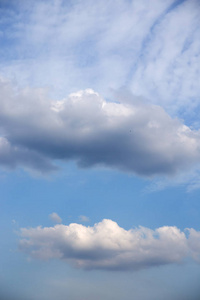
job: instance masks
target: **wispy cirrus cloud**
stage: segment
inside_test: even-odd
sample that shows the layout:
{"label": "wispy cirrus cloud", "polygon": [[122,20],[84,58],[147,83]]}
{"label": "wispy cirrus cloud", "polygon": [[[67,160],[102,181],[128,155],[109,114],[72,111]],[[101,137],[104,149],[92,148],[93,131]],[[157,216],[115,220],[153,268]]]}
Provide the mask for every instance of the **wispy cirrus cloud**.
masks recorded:
{"label": "wispy cirrus cloud", "polygon": [[186,257],[193,257],[195,260],[200,261],[200,233],[192,229],[188,229],[190,237],[186,237],[185,233],[173,226],[164,226],[154,230],[142,227],[128,230],[119,227],[117,223],[106,219],[91,227],[87,227],[80,224],[73,223],[69,225],[57,225],[53,227],[47,227],[25,228],[21,229],[21,238],[19,246],[21,251],[37,259],[47,260],[54,258],[60,259],[73,264],[78,268],[89,269],[120,270],[136,270],[144,268],[183,262]]}
{"label": "wispy cirrus cloud", "polygon": [[158,21],[154,23],[142,46],[142,54],[137,65],[132,71],[130,78],[132,89],[136,94],[143,94],[143,96],[155,95],[157,103],[161,102],[165,107],[178,113],[186,104],[187,110],[183,116],[190,114],[196,105],[199,105],[198,89],[199,83],[199,69],[198,65],[200,49],[200,44],[198,39],[200,22],[198,16],[198,12],[200,8],[198,1],[175,1],[178,5],[162,14]]}
{"label": "wispy cirrus cloud", "polygon": [[199,55],[200,51],[199,32],[199,0],[177,0],[157,1],[151,2],[146,0],[138,1],[106,1],[96,2],[89,0],[85,1],[32,1],[30,8],[25,1],[14,2],[14,7],[2,5],[1,11],[2,15],[1,55],[0,64],[3,75],[18,81],[21,85],[42,86],[51,86],[53,94],[60,98],[74,91],[91,87],[107,97],[113,97],[109,89],[117,89],[123,86],[127,87],[135,94],[147,98],[151,103],[159,104],[172,114],[184,117],[188,123],[196,124],[198,120],[195,110],[199,105]]}

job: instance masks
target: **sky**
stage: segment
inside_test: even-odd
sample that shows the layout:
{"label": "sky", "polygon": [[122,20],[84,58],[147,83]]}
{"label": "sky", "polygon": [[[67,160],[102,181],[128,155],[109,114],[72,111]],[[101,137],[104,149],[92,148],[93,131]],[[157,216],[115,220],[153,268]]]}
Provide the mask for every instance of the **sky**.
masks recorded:
{"label": "sky", "polygon": [[0,0],[0,203],[1,207],[0,282],[0,300],[94,300],[113,300],[156,300],[198,300],[200,296],[199,280],[200,274],[200,125],[199,119],[200,103],[200,21],[199,16],[200,4],[199,0],[106,0],[95,1],[89,0],[29,0]]}

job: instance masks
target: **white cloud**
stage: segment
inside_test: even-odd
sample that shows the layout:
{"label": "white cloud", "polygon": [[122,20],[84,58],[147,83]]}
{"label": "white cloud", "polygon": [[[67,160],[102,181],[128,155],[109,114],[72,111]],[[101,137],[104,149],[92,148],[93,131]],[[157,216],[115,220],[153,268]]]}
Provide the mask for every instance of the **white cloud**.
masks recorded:
{"label": "white cloud", "polygon": [[191,254],[193,258],[199,262],[200,262],[200,232],[198,232],[191,228],[192,229],[188,229],[189,233],[190,233],[189,237],[188,241],[189,240]]}
{"label": "white cloud", "polygon": [[21,229],[20,250],[35,258],[45,260],[55,258],[69,262],[79,268],[90,269],[121,270],[134,270],[166,264],[179,263],[183,262],[186,257],[191,256],[198,261],[200,257],[200,233],[193,229],[189,229],[189,237],[187,238],[184,232],[173,226],[164,226],[154,230],[142,227],[128,230],[119,227],[117,223],[107,219],[103,220],[92,227],[87,227],[80,224],[73,223],[69,225],[57,225],[53,227],[49,227],[25,228]]}
{"label": "white cloud", "polygon": [[62,221],[61,217],[56,213],[54,212],[50,214],[49,217],[54,223],[61,223]]}
{"label": "white cloud", "polygon": [[180,173],[180,174],[175,177],[174,176],[166,178],[165,176],[160,176],[162,177],[157,178],[147,185],[145,189],[145,192],[149,193],[161,190],[163,190],[167,187],[184,186],[186,186],[186,192],[189,193],[200,188],[200,170],[197,168],[195,168],[190,171]]}
{"label": "white cloud", "polygon": [[[0,124],[1,133],[0,146],[0,165],[12,168],[19,166],[49,172],[56,169],[55,160],[69,161],[74,159],[80,167],[102,166],[146,176],[159,175],[172,175],[197,166],[200,161],[200,135],[199,131],[192,130],[177,119],[173,119],[159,106],[151,105],[138,98],[121,92],[117,99],[119,103],[106,102],[99,94],[90,89],[71,94],[61,101],[52,101],[48,96],[45,90],[39,89],[32,89],[16,90],[7,82],[1,79],[0,86],[1,99]],[[125,98],[129,98],[129,103],[122,103]]]}
{"label": "white cloud", "polygon": [[199,104],[200,85],[199,80],[199,59],[200,43],[198,38],[200,33],[199,18],[199,0],[193,0],[187,1],[159,0],[149,1],[145,0],[137,1],[116,0],[106,1],[107,0],[97,1],[86,0],[73,2],[59,1],[31,1],[30,8],[24,1],[17,3],[18,9],[2,9],[2,22],[5,28],[4,32],[5,40],[2,44],[0,60],[1,69],[4,74],[15,80],[17,77],[21,85],[51,86],[55,94],[60,98],[69,93],[89,86],[101,93],[106,97],[111,96],[109,90],[127,86],[133,93],[150,99],[151,103],[160,104],[175,115],[179,113],[186,117],[194,112],[196,121],[198,118],[194,110]]}
{"label": "white cloud", "polygon": [[199,57],[200,43],[198,38],[200,25],[198,14],[200,8],[198,0],[184,1],[174,9],[164,15],[155,24],[150,32],[142,51],[143,55],[139,62],[137,67],[132,74],[132,91],[137,94],[141,94],[149,99],[149,95],[154,95],[154,99],[157,103],[161,103],[170,110],[178,113],[181,108],[185,110],[185,115],[191,114],[190,109],[194,110],[194,106],[199,105],[199,82],[198,75],[200,70],[198,66]]}

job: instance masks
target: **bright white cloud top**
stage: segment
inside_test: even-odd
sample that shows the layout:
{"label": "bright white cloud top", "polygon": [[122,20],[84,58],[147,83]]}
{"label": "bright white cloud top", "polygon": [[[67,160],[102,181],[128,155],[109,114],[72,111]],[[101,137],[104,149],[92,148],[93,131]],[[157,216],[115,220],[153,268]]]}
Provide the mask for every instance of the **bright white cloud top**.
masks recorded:
{"label": "bright white cloud top", "polygon": [[90,269],[121,270],[137,270],[143,268],[175,263],[179,263],[183,262],[185,258],[190,256],[199,261],[200,257],[200,233],[192,229],[186,229],[189,233],[188,239],[184,232],[180,231],[176,226],[164,226],[154,230],[147,228],[141,227],[129,230],[119,227],[117,223],[111,220],[105,219],[103,221],[96,224],[92,227],[87,227],[80,224],[73,223],[69,225],[57,225],[53,227],[22,228],[21,233],[20,250],[35,258],[45,260],[55,258],[67,261],[79,268]]}
{"label": "bright white cloud top", "polygon": [[[146,103],[136,97],[128,95],[120,95],[121,103],[107,102],[97,93],[90,89],[71,94],[61,101],[51,101],[43,89],[27,89],[16,91],[8,82],[1,80],[0,90],[1,94],[0,103],[1,107],[0,116],[1,137],[0,142],[0,164],[12,168],[19,166],[36,169],[45,173],[56,169],[56,160],[68,161],[73,159],[80,167],[103,166],[146,176],[157,175],[170,175],[195,166],[200,163],[200,135],[199,131],[192,130],[177,119],[173,119],[159,106]],[[131,103],[122,103],[127,97]]]}

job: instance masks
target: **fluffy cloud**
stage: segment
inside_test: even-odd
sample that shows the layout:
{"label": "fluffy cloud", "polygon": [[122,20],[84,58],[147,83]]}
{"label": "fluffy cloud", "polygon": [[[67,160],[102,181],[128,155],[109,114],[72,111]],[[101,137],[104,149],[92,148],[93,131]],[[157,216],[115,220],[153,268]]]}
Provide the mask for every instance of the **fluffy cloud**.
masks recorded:
{"label": "fluffy cloud", "polygon": [[[55,160],[75,160],[80,167],[102,166],[147,176],[163,174],[175,174],[180,171],[192,167],[200,162],[200,134],[186,126],[178,119],[173,119],[159,106],[148,104],[137,98],[129,95],[132,103],[107,102],[97,93],[90,89],[71,94],[60,102],[49,99],[45,91],[41,89],[32,89],[16,90],[7,82],[1,79],[0,86],[1,97],[0,102],[0,131],[2,136],[0,140],[0,165],[12,168],[18,165],[46,172],[56,169]],[[121,100],[129,96],[120,94]]]}
{"label": "fluffy cloud", "polygon": [[19,247],[21,251],[26,253],[34,258],[46,260],[53,258],[64,260],[71,263],[79,268],[90,269],[121,270],[134,270],[167,264],[183,262],[184,258],[191,256],[195,259],[200,259],[200,233],[190,228],[188,239],[183,231],[182,233],[177,227],[169,226],[164,226],[154,230],[142,227],[128,230],[119,227],[117,223],[105,218],[102,222],[96,224],[92,227],[87,227],[80,224],[73,223],[69,225],[57,225],[53,227],[49,227],[25,228],[21,229],[21,239]]}

